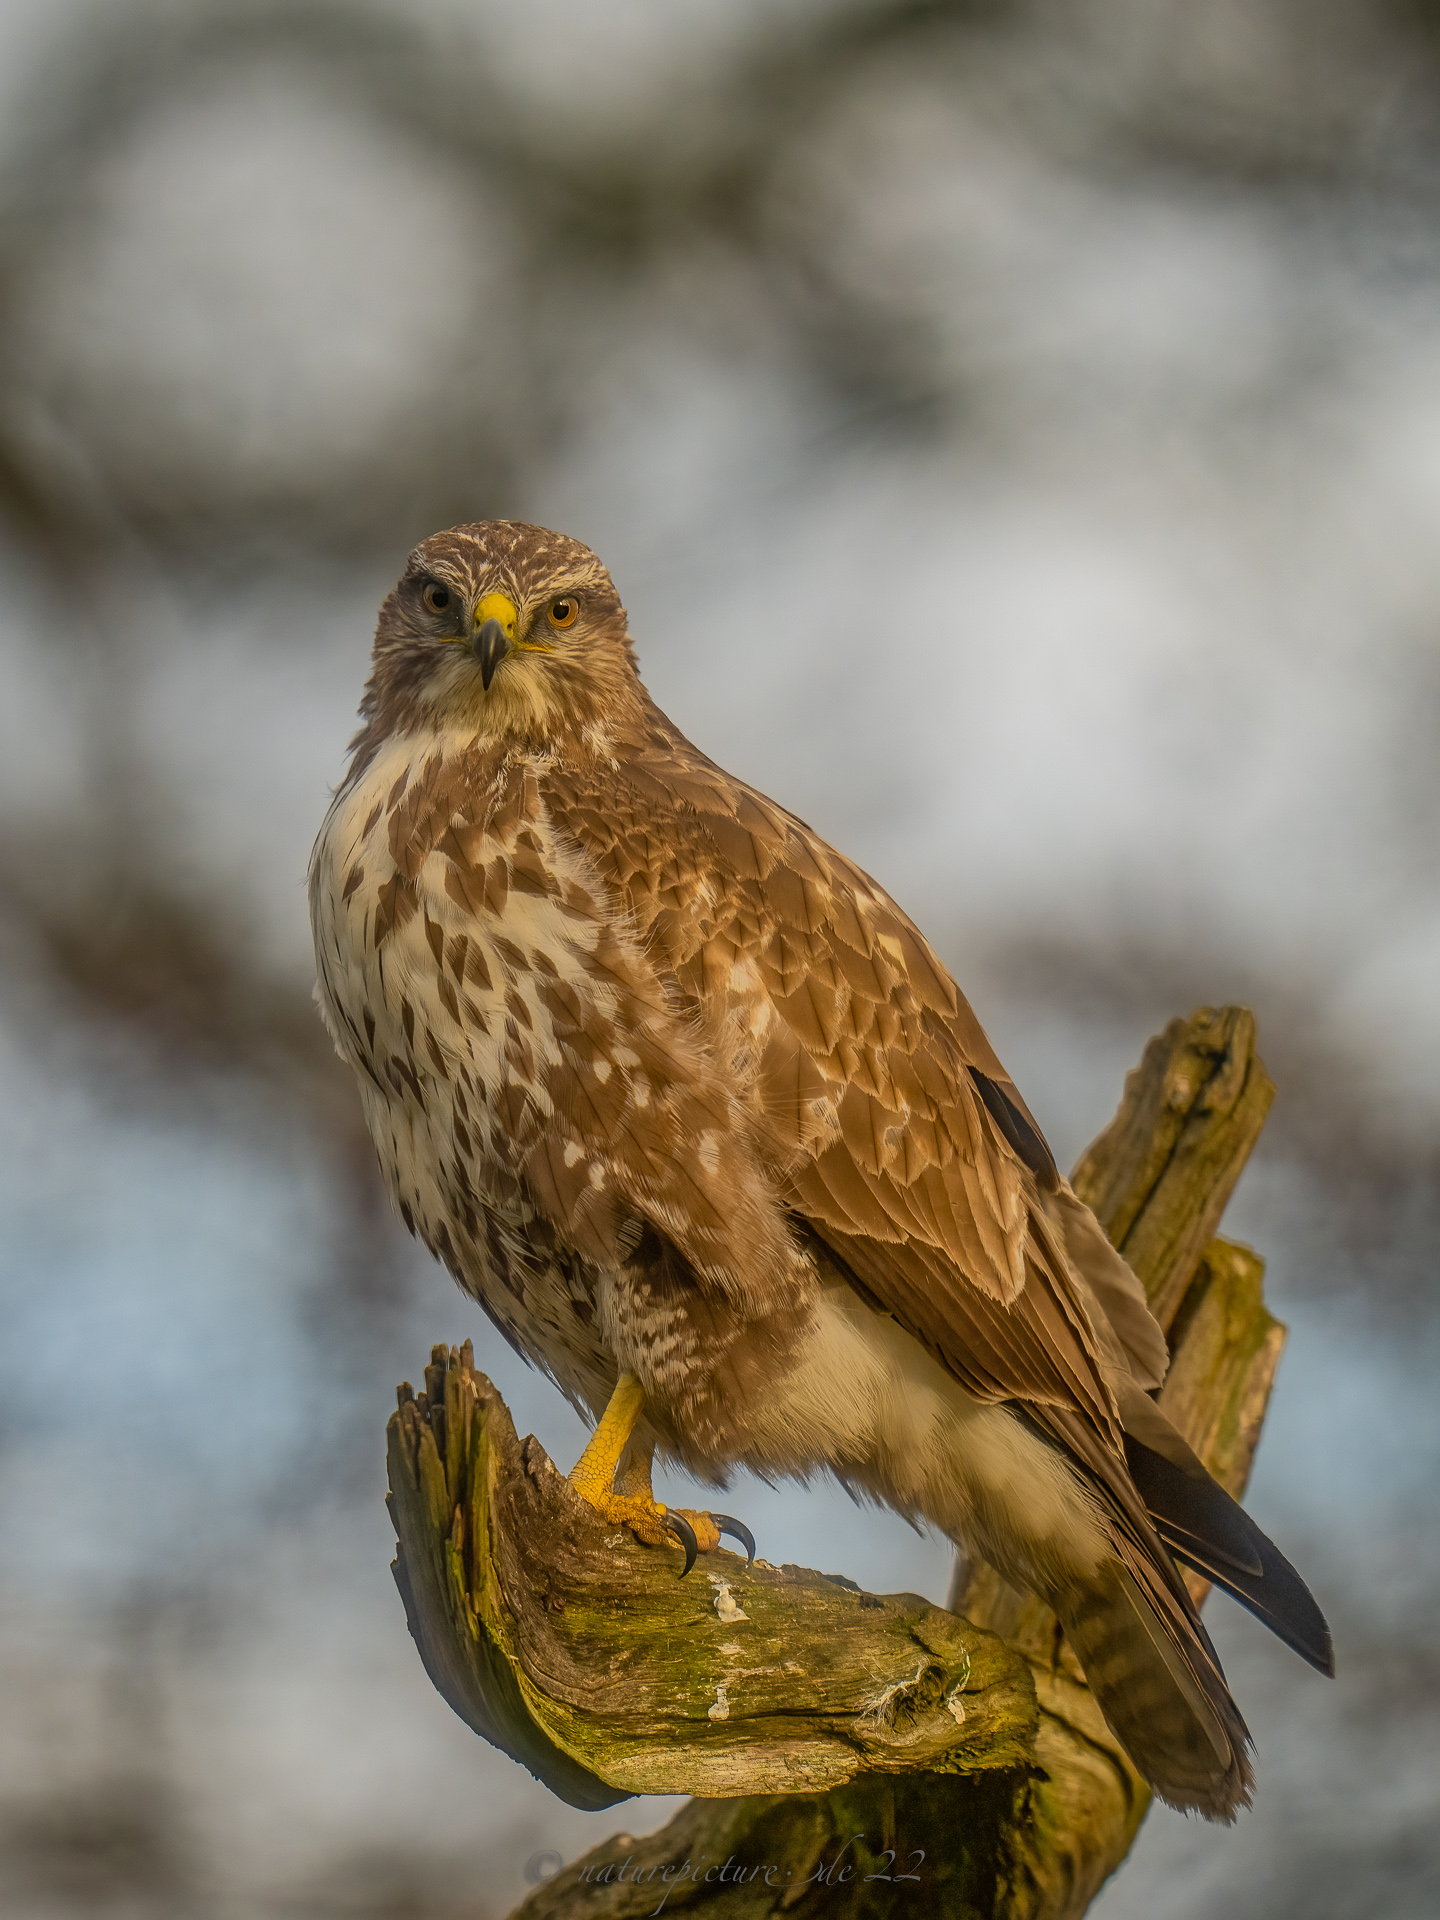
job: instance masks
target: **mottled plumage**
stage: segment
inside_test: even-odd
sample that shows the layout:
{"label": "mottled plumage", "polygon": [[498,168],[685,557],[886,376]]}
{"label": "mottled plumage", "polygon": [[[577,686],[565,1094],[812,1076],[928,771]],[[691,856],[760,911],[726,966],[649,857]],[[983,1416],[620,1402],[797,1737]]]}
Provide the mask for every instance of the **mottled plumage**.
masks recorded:
{"label": "mottled plumage", "polygon": [[[1241,1586],[1263,1538],[1224,1498],[1145,1394],[1164,1376],[1166,1348],[1136,1280],[1057,1172],[1041,1133],[939,958],[882,889],[790,814],[714,766],[657,710],[639,681],[621,604],[596,556],[572,540],[518,523],[475,523],[425,541],[382,610],[352,766],[320,831],[310,875],[322,1011],[356,1077],[399,1212],[520,1350],[596,1417],[623,1374],[639,1380],[645,1412],[631,1454],[654,1445],[712,1482],[740,1463],[773,1475],[828,1468],[907,1513],[926,1517],[1056,1605],[1115,1729],[1165,1798],[1225,1818],[1249,1795],[1246,1735],[1197,1616],[1127,1464],[1126,1447],[1169,1464],[1230,1543],[1216,1577]],[[1311,1659],[1329,1659],[1317,1613],[1289,1634]]]}

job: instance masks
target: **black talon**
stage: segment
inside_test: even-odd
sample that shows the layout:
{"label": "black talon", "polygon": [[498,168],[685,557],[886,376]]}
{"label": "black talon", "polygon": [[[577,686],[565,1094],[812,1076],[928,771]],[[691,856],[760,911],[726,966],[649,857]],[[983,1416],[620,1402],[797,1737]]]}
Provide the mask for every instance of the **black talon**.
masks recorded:
{"label": "black talon", "polygon": [[681,1543],[686,1555],[685,1564],[680,1577],[685,1577],[694,1565],[698,1551],[698,1542],[694,1531],[689,1522],[672,1510],[664,1508],[664,1526],[674,1534]]}
{"label": "black talon", "polygon": [[747,1551],[747,1566],[753,1564],[755,1558],[756,1546],[753,1534],[744,1523],[732,1517],[712,1512],[710,1518],[722,1536],[728,1534],[740,1541]]}

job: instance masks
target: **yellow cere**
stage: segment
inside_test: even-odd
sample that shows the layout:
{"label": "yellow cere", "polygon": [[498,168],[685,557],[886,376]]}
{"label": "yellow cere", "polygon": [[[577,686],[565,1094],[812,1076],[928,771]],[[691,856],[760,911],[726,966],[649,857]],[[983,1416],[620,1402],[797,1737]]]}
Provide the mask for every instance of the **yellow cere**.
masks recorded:
{"label": "yellow cere", "polygon": [[514,603],[504,594],[494,592],[483,595],[476,606],[474,614],[474,625],[477,630],[487,620],[493,618],[498,621],[508,640],[514,641],[518,619],[518,612]]}

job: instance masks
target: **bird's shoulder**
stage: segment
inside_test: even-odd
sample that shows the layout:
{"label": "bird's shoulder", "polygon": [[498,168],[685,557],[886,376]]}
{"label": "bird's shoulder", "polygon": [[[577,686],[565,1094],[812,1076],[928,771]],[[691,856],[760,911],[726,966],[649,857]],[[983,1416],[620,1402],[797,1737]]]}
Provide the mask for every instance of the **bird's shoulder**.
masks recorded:
{"label": "bird's shoulder", "polygon": [[916,924],[874,879],[791,812],[717,765],[655,708],[644,726],[614,754],[558,765],[541,782],[558,826],[574,837],[641,930],[653,957],[688,996],[720,1020],[728,1009],[750,1007],[756,1078],[781,1135],[800,1152],[843,1141],[867,1184],[889,1192],[956,1158],[1003,1162],[1054,1176],[1048,1148],[970,1005]]}
{"label": "bird's shoulder", "polygon": [[[965,999],[917,926],[874,880],[793,813],[713,762],[654,708],[647,723],[613,753],[559,762],[541,781],[558,826],[575,837],[642,928],[652,949],[677,976],[694,970],[702,954],[756,967],[777,999],[789,999],[817,972],[833,990],[945,1021],[968,1056],[989,1070],[1004,1072]],[[799,1005],[793,1013],[828,1052],[841,1031],[830,1017],[807,1018]]]}
{"label": "bird's shoulder", "polygon": [[702,1001],[758,981],[812,1054],[836,1062],[837,1049],[873,1046],[935,1052],[985,1076],[1018,1104],[1018,1094],[970,1004],[920,929],[879,883],[793,813],[713,762],[653,706],[645,724],[611,753],[560,762],[540,778],[546,803],[561,830],[576,840],[639,926],[656,958]]}

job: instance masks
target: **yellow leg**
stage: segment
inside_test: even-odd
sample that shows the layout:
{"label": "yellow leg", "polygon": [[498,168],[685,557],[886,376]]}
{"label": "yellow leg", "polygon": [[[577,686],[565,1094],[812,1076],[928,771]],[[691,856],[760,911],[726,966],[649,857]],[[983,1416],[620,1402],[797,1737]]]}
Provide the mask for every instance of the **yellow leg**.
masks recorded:
{"label": "yellow leg", "polygon": [[[622,1372],[600,1421],[569,1478],[574,1490],[607,1521],[627,1526],[644,1543],[657,1546],[667,1539],[667,1510],[655,1501],[652,1483],[653,1442],[630,1448],[631,1439],[645,1406],[644,1390],[635,1374]],[[686,1547],[686,1572],[693,1563],[694,1550],[709,1551],[719,1546],[722,1527],[745,1543],[748,1557],[754,1559],[754,1541],[747,1528],[726,1516],[685,1509],[669,1511],[690,1524],[695,1548]],[[623,1457],[626,1464],[617,1489],[615,1481]]]}
{"label": "yellow leg", "polygon": [[600,1421],[569,1478],[573,1489],[607,1521],[625,1525],[644,1543],[657,1546],[667,1540],[663,1510],[654,1500],[647,1463],[641,1487],[618,1492],[614,1488],[616,1469],[645,1406],[645,1394],[636,1375],[622,1372]]}
{"label": "yellow leg", "polygon": [[640,1381],[633,1373],[622,1372],[604,1412],[585,1449],[569,1477],[571,1485],[589,1504],[596,1505],[612,1491],[616,1468],[644,1408],[645,1396]]}

